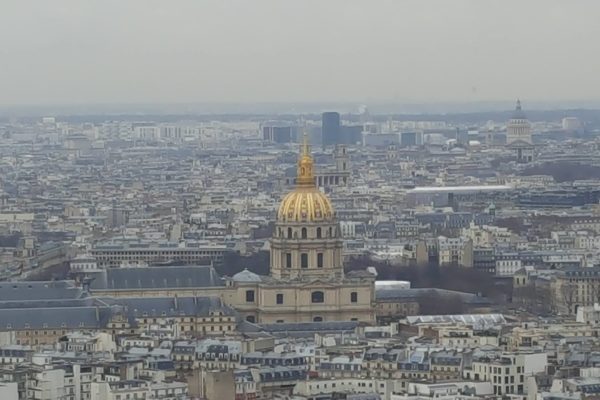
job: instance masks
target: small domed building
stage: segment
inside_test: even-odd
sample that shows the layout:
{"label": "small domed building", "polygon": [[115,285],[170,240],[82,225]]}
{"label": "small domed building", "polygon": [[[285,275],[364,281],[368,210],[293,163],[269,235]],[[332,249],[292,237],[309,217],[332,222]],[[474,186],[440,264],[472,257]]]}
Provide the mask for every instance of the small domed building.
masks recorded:
{"label": "small domed building", "polygon": [[314,162],[305,136],[297,168],[296,188],[284,197],[279,207],[274,231],[270,246],[270,276],[259,276],[245,269],[231,278],[230,284],[235,290],[235,298],[228,300],[249,322],[276,323],[338,321],[358,321],[368,323],[375,323],[375,311],[374,276],[367,272],[354,272],[345,276],[343,268],[343,240],[330,199],[316,187],[315,179]]}

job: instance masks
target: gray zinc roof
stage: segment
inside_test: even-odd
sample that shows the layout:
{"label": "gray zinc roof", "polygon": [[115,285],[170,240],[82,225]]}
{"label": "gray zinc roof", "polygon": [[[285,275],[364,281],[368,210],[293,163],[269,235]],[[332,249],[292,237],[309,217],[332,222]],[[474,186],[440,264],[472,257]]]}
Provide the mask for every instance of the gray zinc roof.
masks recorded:
{"label": "gray zinc roof", "polygon": [[25,281],[23,282],[0,282],[0,301],[19,301],[32,299],[39,300],[68,299],[74,299],[83,297],[85,293],[82,288],[76,287],[74,281]]}
{"label": "gray zinc roof", "polygon": [[0,310],[0,322],[2,330],[9,329],[15,330],[36,329],[78,329],[93,328],[97,329],[105,327],[111,315],[111,309],[108,307],[70,307],[68,308],[40,308],[18,309],[4,309]]}
{"label": "gray zinc roof", "polygon": [[200,288],[224,286],[224,283],[212,266],[166,266],[164,267],[120,268],[111,268],[103,271],[90,283],[90,289],[92,292],[96,290],[128,290],[143,289],[190,288]]}

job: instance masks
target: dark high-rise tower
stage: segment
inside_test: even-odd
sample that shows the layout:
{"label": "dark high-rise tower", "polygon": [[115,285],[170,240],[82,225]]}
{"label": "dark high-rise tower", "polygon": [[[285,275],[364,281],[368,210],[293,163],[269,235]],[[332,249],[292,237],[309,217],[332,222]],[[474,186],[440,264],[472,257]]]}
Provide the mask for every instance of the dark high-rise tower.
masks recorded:
{"label": "dark high-rise tower", "polygon": [[336,144],[341,143],[340,114],[336,112],[326,112],[322,114],[322,142],[323,146],[332,145]]}

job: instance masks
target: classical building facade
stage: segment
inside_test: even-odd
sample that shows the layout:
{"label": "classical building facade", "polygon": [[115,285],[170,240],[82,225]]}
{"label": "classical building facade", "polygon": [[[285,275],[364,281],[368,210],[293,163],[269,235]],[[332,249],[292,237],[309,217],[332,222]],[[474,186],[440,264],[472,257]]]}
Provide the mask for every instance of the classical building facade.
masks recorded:
{"label": "classical building facade", "polygon": [[237,289],[237,296],[229,302],[248,320],[263,323],[339,321],[352,320],[371,323],[375,321],[374,275],[367,273],[344,274],[342,259],[343,240],[333,207],[328,197],[318,189],[315,180],[314,163],[305,137],[298,164],[296,188],[286,195],[280,205],[271,245],[271,255],[270,260],[271,276],[265,277],[246,271],[236,274],[228,285]]}
{"label": "classical building facade", "polygon": [[551,283],[552,296],[554,308],[559,312],[576,315],[580,307],[590,307],[600,302],[600,267],[578,268],[572,267],[570,268],[563,268],[554,278]]}
{"label": "classical building facade", "polygon": [[506,141],[507,147],[511,149],[514,153],[518,162],[523,163],[527,163],[533,161],[534,155],[534,148],[531,133],[531,126],[525,114],[522,109],[520,100],[517,100],[516,106],[512,116],[507,125],[507,132]]}

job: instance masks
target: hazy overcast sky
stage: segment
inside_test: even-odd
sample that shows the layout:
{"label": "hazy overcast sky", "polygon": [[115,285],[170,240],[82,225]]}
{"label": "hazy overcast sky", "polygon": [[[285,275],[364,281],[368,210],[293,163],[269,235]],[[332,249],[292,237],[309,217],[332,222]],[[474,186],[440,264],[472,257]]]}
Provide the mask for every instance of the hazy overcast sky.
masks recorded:
{"label": "hazy overcast sky", "polygon": [[71,0],[2,0],[0,10],[0,104],[58,104],[130,102],[166,103],[171,102],[355,101],[384,100],[419,102],[501,100],[520,98],[535,100],[598,100],[600,85],[600,1],[596,0],[361,0]]}

